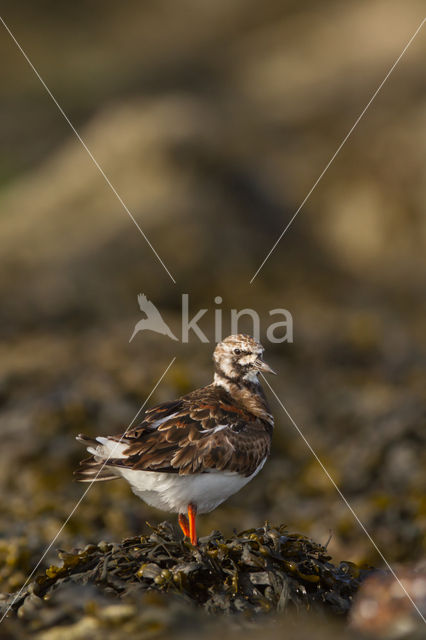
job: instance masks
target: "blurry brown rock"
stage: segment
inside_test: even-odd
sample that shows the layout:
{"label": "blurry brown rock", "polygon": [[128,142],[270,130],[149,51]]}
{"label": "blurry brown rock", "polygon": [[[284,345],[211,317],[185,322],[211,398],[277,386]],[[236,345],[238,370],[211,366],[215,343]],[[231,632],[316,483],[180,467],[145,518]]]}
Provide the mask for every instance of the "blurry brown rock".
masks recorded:
{"label": "blurry brown rock", "polygon": [[424,637],[426,610],[426,571],[424,567],[417,570],[410,570],[406,568],[394,568],[402,584],[400,584],[391,573],[382,573],[369,576],[361,587],[356,597],[350,615],[352,627],[376,638],[397,640],[401,638],[419,639]]}

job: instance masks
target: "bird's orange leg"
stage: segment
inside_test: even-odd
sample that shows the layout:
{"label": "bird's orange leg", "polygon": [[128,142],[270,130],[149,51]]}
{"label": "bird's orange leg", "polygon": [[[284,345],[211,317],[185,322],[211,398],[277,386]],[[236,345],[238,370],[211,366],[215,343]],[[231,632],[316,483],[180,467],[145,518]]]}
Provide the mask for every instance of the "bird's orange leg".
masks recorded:
{"label": "bird's orange leg", "polygon": [[190,531],[189,524],[187,516],[183,514],[179,514],[178,518],[179,524],[182,530],[185,537],[190,537]]}
{"label": "bird's orange leg", "polygon": [[196,531],[196,525],[195,520],[197,509],[195,505],[189,503],[188,508],[189,530],[189,534],[190,540],[192,545],[196,546],[198,543]]}

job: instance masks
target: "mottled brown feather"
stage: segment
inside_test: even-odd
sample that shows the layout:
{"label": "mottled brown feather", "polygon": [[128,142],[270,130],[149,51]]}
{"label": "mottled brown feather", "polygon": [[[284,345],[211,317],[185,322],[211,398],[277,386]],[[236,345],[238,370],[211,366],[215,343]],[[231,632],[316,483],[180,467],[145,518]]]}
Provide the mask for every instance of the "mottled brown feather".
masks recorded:
{"label": "mottled brown feather", "polygon": [[[250,476],[268,455],[270,450],[272,430],[271,419],[260,418],[259,415],[270,416],[263,394],[258,396],[256,402],[258,416],[243,405],[243,396],[239,397],[237,402],[225,389],[216,385],[210,385],[193,392],[174,402],[165,403],[146,411],[143,422],[126,433],[122,441],[128,446],[124,451],[125,458],[116,458],[108,461],[108,466],[119,466],[139,470],[175,473],[183,475],[201,473],[212,469],[237,472],[245,476]],[[158,421],[164,420],[167,416],[171,417],[157,426]],[[250,405],[254,405],[251,397]],[[217,427],[223,427],[218,430],[214,432]]]}

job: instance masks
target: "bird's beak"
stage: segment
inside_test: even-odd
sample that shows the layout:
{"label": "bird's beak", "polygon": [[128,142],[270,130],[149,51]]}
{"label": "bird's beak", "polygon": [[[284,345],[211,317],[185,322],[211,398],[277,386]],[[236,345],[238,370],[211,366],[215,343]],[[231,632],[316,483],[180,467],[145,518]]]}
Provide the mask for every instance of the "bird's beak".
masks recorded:
{"label": "bird's beak", "polygon": [[270,373],[276,375],[277,375],[275,371],[266,363],[262,360],[261,359],[257,359],[255,363],[257,370],[263,373]]}

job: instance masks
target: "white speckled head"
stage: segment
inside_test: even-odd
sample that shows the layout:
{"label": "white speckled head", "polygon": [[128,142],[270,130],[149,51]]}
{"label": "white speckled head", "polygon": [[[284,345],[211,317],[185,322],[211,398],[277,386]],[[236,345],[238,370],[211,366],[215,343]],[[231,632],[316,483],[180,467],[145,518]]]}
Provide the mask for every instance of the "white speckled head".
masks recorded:
{"label": "white speckled head", "polygon": [[243,334],[230,335],[221,342],[217,344],[213,356],[215,364],[215,383],[222,383],[223,379],[231,381],[243,380],[247,382],[258,383],[258,375],[260,371],[274,373],[272,369],[262,359],[264,350],[263,346],[254,340],[251,336]]}

